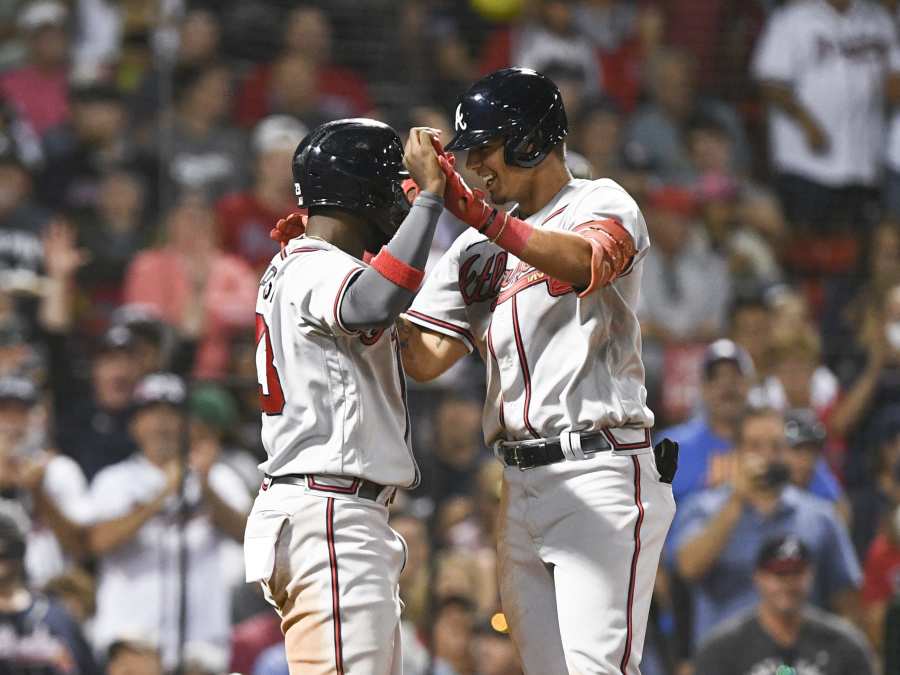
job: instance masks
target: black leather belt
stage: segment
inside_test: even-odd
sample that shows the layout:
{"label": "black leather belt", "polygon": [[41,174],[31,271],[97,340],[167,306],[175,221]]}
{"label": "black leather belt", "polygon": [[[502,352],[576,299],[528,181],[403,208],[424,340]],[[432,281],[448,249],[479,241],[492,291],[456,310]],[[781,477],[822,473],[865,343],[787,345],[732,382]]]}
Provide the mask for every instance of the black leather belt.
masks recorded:
{"label": "black leather belt", "polygon": [[[521,469],[527,469],[559,462],[566,459],[559,440],[537,440],[500,446],[501,460],[508,466],[516,466]],[[581,451],[588,455],[613,450],[612,446],[603,433],[599,432],[594,434],[581,436]]]}
{"label": "black leather belt", "polygon": [[353,477],[351,484],[346,486],[333,485],[317,482],[317,475],[287,474],[276,476],[265,475],[264,485],[285,484],[297,485],[322,492],[340,494],[351,494],[363,499],[377,501],[387,486],[363,479]]}

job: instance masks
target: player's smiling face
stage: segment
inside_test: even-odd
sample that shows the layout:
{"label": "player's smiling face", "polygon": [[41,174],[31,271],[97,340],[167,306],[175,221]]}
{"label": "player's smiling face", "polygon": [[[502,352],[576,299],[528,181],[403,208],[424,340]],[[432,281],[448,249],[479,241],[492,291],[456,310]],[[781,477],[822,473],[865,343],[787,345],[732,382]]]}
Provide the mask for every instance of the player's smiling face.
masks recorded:
{"label": "player's smiling face", "polygon": [[493,203],[500,204],[515,201],[521,201],[521,196],[528,187],[528,170],[520,167],[511,166],[506,163],[504,157],[504,139],[498,138],[482,146],[474,147],[468,150],[466,167],[481,177]]}

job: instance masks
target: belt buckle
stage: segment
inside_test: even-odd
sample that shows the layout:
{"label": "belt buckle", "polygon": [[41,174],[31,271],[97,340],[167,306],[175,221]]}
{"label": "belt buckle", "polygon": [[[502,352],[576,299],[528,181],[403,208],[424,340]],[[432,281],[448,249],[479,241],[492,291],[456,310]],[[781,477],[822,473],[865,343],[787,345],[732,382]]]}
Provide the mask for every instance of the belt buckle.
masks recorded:
{"label": "belt buckle", "polygon": [[[546,447],[548,444],[546,440],[542,439],[539,443],[518,446],[514,449],[517,459],[521,460],[521,456],[519,453],[519,448],[534,450],[536,451]],[[523,466],[519,463],[517,465],[520,471],[526,471],[535,468],[540,465],[533,463],[529,466]]]}

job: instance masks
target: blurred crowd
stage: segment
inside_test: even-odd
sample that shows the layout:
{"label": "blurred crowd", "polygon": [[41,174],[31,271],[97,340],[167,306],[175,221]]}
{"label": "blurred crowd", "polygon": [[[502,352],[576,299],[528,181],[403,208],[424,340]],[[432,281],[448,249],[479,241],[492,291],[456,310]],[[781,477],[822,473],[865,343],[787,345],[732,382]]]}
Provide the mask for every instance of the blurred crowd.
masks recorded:
{"label": "blurred crowd", "polygon": [[[277,617],[256,588],[244,585],[240,545],[261,462],[253,308],[259,275],[277,250],[268,229],[295,207],[289,166],[294,147],[310,128],[329,119],[366,115],[392,124],[402,134],[415,124],[440,128],[448,139],[456,98],[478,75],[509,65],[533,66],[559,84],[569,117],[568,162],[576,177],[613,177],[635,196],[644,212],[654,245],[645,262],[641,309],[649,402],[657,417],[656,437],[680,441],[681,465],[673,487],[679,508],[660,567],[642,668],[645,675],[704,673],[900,673],[900,108],[900,3],[893,0],[349,0],[8,0],[0,9],[0,671],[46,675],[193,673],[287,674]],[[405,672],[415,675],[521,675],[497,595],[494,529],[502,470],[480,439],[483,369],[470,360],[410,394],[416,448],[424,483],[395,502],[392,524],[409,543],[403,576]],[[445,213],[433,247],[436,258],[463,228]]]}

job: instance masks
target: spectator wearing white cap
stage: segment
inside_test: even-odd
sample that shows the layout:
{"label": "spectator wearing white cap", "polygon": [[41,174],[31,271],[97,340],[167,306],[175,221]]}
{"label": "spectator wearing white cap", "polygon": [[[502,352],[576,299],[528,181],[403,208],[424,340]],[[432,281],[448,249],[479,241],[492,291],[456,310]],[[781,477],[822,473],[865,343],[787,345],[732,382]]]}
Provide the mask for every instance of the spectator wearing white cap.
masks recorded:
{"label": "spectator wearing white cap", "polygon": [[[155,374],[145,377],[136,387],[131,428],[139,449],[135,455],[98,473],[91,488],[98,515],[88,537],[91,550],[100,560],[94,647],[102,651],[124,632],[157,636],[166,667],[171,667],[177,657],[181,578],[179,557],[180,523],[183,512],[177,496],[182,477],[182,459],[179,454],[184,424],[185,385],[179,377],[169,374]],[[186,642],[200,642],[224,647],[228,645],[230,610],[228,581],[233,571],[227,569],[229,539],[240,542],[251,500],[240,478],[213,454],[205,451],[210,445],[192,446],[184,489],[186,516],[184,539],[187,549],[187,609]]]}
{"label": "spectator wearing white cap", "polygon": [[26,62],[18,68],[6,72],[0,78],[0,98],[8,99],[39,135],[62,123],[68,117],[68,61],[69,41],[66,25],[68,14],[65,5],[54,0],[39,0],[25,5],[18,15],[17,25],[26,42],[27,52]]}
{"label": "spectator wearing white cap", "polygon": [[269,232],[277,221],[296,208],[292,196],[290,166],[294,150],[307,133],[306,127],[293,117],[286,115],[272,115],[262,120],[254,129],[252,140],[255,162],[253,185],[248,190],[227,195],[219,201],[216,207],[223,247],[229,252],[237,255],[260,273],[277,251],[277,245],[269,237]]}

